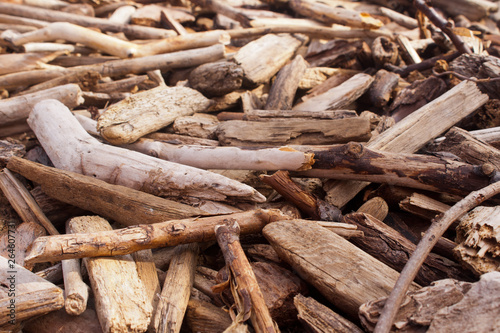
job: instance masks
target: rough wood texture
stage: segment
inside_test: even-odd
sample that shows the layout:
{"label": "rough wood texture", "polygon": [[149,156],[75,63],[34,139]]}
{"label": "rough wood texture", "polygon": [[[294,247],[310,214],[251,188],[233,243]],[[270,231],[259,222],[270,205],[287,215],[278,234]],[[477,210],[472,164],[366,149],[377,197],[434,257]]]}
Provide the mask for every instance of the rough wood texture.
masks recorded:
{"label": "rough wood texture", "polygon": [[88,309],[83,313],[78,316],[73,316],[69,315],[62,309],[52,312],[43,316],[37,317],[24,323],[23,332],[28,333],[51,333],[55,332],[62,333],[86,333],[91,332],[98,333],[102,333],[102,331],[96,313],[94,309]]}
{"label": "rough wood texture", "polygon": [[185,312],[187,308],[193,284],[199,248],[198,244],[186,244],[177,246],[172,261],[171,261],[156,310],[154,318],[154,326],[156,332],[180,332]]}
{"label": "rough wood texture", "polygon": [[365,141],[369,139],[371,135],[370,128],[370,120],[359,117],[357,118],[351,118],[332,120],[290,120],[286,122],[266,122],[244,121],[236,120],[221,122],[218,128],[217,133],[219,140],[223,145],[243,146],[254,146],[297,144],[308,144],[315,145],[341,143],[351,141]]}
{"label": "rough wood texture", "polygon": [[[150,249],[146,249],[135,252],[131,254],[136,264],[138,275],[144,286],[145,290],[145,294],[147,299],[152,306],[153,312],[158,302],[158,295],[160,294],[161,290],[159,279],[152,252]],[[148,330],[149,331],[153,329],[153,320],[151,320],[149,325]]]}
{"label": "rough wood texture", "polygon": [[300,110],[317,111],[341,109],[358,99],[362,94],[366,92],[374,80],[370,75],[360,73],[355,75],[354,76],[338,86],[334,87],[327,91],[294,106],[292,110]]}
{"label": "rough wood texture", "polygon": [[[0,325],[10,324],[12,328],[17,323],[26,319],[60,309],[64,306],[64,302],[63,291],[56,286],[15,263],[11,260],[0,256],[0,281],[1,285],[0,290]],[[10,328],[6,325],[5,330]]]}
{"label": "rough wood texture", "polygon": [[193,89],[185,87],[157,87],[131,96],[111,106],[100,116],[97,124],[97,128],[103,137],[108,141],[116,145],[130,143],[147,134],[154,132],[170,124],[178,117],[191,115],[197,112],[201,112],[207,109],[211,105],[210,101],[197,91]]}
{"label": "rough wood texture", "polygon": [[215,139],[215,132],[218,126],[219,122],[218,118],[214,115],[209,114],[205,113],[194,113],[193,115],[187,116],[181,116],[176,118],[172,126],[175,133],[179,134],[193,137],[197,137],[207,139]]}
{"label": "rough wood texture", "polygon": [[387,71],[381,68],[376,74],[373,82],[368,92],[368,96],[373,105],[380,108],[386,106],[391,99],[393,91],[398,84],[399,80],[399,76],[396,74]]}
{"label": "rough wood texture", "polygon": [[87,309],[88,293],[89,287],[83,281],[81,274],[81,265],[79,259],[61,260],[62,265],[65,291],[65,309],[68,314],[77,316],[82,314]]}
{"label": "rough wood texture", "polygon": [[[208,199],[224,199],[228,196],[243,197],[261,202],[266,199],[251,187],[210,172],[165,161],[125,149],[102,144],[87,133],[64,105],[54,100],[47,100],[37,104],[30,116],[29,123],[35,132],[42,145],[56,167],[62,169],[96,177],[107,182],[125,186],[157,195],[173,195],[177,194],[197,196],[206,194]],[[62,147],[59,142],[67,142]]]}
{"label": "rough wood texture", "polygon": [[223,332],[231,325],[232,321],[228,313],[222,309],[216,306],[211,303],[198,300],[191,298],[189,301],[185,317],[186,322],[191,331],[195,332],[218,333]]}
{"label": "rough wood texture", "polygon": [[500,221],[498,215],[500,211],[500,207],[491,207],[479,206],[460,219],[460,223],[457,229],[457,237],[456,241],[460,244],[454,249],[455,254],[465,266],[478,276],[485,273],[495,271],[500,267],[500,261],[497,256],[500,253],[499,236]]}
{"label": "rough wood texture", "polygon": [[[388,295],[398,277],[398,273],[340,237],[330,232],[325,232],[323,228],[314,223],[291,221],[273,223],[263,229],[263,233],[282,259],[291,265],[301,278],[313,285],[318,290],[333,304],[350,316],[356,317],[360,305],[370,300]],[[355,267],[351,264],[356,261]]]}
{"label": "rough wood texture", "polygon": [[354,324],[329,308],[318,302],[313,297],[305,297],[299,293],[298,295],[294,297],[294,303],[298,311],[298,317],[302,324],[304,326],[311,332],[317,333],[324,332],[351,333],[362,333],[363,331]]}
{"label": "rough wood texture", "polygon": [[417,193],[413,193],[412,195],[400,201],[399,206],[401,209],[431,220],[438,215],[443,213],[448,210],[450,206],[437,200],[431,198],[422,194]]}
{"label": "rough wood texture", "polygon": [[[147,225],[140,225],[112,231],[105,231],[88,234],[71,234],[48,237],[40,237],[36,240],[25,262],[41,262],[58,259],[58,260],[96,256],[122,255],[145,249],[176,245],[184,243],[203,242],[216,239],[213,228],[226,219],[232,218],[237,219],[240,225],[242,234],[248,234],[260,232],[267,223],[288,219],[288,216],[275,209],[268,210],[253,210],[245,212],[212,217],[208,217],[196,219],[175,220]],[[65,249],[61,253],[61,248]]]}
{"label": "rough wood texture", "polygon": [[234,56],[234,61],[241,66],[245,74],[244,81],[248,81],[248,84],[253,85],[261,84],[267,82],[293,55],[302,42],[290,35],[280,35],[268,34],[243,46]]}
{"label": "rough wood texture", "polygon": [[[146,332],[152,315],[152,307],[145,294],[144,285],[138,275],[136,264],[130,255],[105,258],[85,258],[84,262],[86,266],[96,302],[96,310],[103,332]],[[71,219],[68,223],[68,227],[71,232],[85,235],[86,233],[112,231],[111,227],[107,221],[99,217],[86,216]]]}
{"label": "rough wood texture", "polygon": [[210,97],[217,96],[222,96],[240,88],[243,82],[244,72],[240,65],[228,61],[224,61],[220,62],[214,62],[201,65],[194,69],[189,75],[189,80],[190,86],[206,95]]}
{"label": "rough wood texture", "polygon": [[15,258],[15,262],[19,265],[24,267],[29,270],[33,269],[33,265],[26,265],[24,261],[27,251],[31,246],[35,239],[41,236],[45,236],[46,232],[44,228],[35,222],[23,222],[15,228],[15,233],[8,231],[0,235],[0,255],[6,258]]}
{"label": "rough wood texture", "polygon": [[309,64],[304,60],[302,56],[298,55],[288,64],[284,66],[278,73],[271,87],[265,107],[266,110],[287,110],[292,108],[296,91],[301,80]]}
{"label": "rough wood texture", "polygon": [[[133,225],[154,223],[172,219],[186,218],[192,216],[207,215],[201,210],[193,207],[118,185],[112,185],[94,178],[76,173],[48,167],[20,158],[12,158],[9,163],[9,169],[22,175],[40,185],[44,193],[58,200],[84,209],[114,220],[126,226]],[[108,200],[100,200],[105,197]]]}

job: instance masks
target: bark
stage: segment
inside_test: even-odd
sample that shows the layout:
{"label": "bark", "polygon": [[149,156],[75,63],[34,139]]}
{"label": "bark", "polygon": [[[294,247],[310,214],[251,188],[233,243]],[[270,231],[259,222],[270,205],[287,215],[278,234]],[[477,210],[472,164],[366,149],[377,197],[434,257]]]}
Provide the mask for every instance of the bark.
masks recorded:
{"label": "bark", "polygon": [[373,83],[368,91],[368,95],[371,102],[374,106],[381,108],[386,106],[392,98],[393,92],[399,82],[399,76],[393,73],[387,71],[382,69],[377,72],[374,78],[374,82]]}
{"label": "bark", "polygon": [[140,225],[117,230],[100,232],[89,234],[62,235],[50,237],[39,237],[34,244],[25,261],[30,263],[77,258],[128,254],[139,250],[170,246],[187,243],[208,241],[216,239],[212,228],[226,219],[233,218],[238,220],[243,234],[250,234],[259,232],[267,223],[290,218],[277,210],[254,210],[241,213],[230,214],[221,216],[168,221],[149,225]]}
{"label": "bark", "polygon": [[[264,201],[264,197],[253,189],[246,185],[206,171],[161,160],[121,148],[105,145],[88,135],[65,106],[55,100],[48,100],[38,104],[30,114],[29,123],[55,166],[61,169],[93,176],[98,179],[158,195],[183,195],[204,196],[211,199],[225,199],[227,196],[245,198],[256,201]],[[61,147],[59,142],[68,143]]]}
{"label": "bark", "polygon": [[417,20],[407,15],[401,14],[401,13],[386,7],[380,7],[380,13],[385,16],[389,18],[394,22],[408,29],[414,29],[418,27],[418,23]]}

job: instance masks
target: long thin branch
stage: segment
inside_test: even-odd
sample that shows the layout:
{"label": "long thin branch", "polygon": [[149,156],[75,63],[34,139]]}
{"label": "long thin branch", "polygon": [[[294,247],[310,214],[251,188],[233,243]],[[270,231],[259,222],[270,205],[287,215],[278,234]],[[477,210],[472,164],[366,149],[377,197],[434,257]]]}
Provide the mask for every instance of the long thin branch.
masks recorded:
{"label": "long thin branch", "polygon": [[425,259],[439,239],[455,220],[459,219],[464,214],[484,201],[499,193],[500,193],[500,182],[496,182],[480,190],[472,192],[467,196],[452,207],[440,218],[433,221],[432,225],[428,229],[412,255],[406,264],[385,304],[373,333],[388,333],[390,330],[403,299],[411,283],[415,277]]}

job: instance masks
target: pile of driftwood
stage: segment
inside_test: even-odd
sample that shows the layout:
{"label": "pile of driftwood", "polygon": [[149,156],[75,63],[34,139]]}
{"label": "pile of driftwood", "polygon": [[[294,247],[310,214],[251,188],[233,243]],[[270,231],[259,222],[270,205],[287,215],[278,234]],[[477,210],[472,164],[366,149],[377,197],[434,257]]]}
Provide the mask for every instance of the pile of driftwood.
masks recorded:
{"label": "pile of driftwood", "polygon": [[358,2],[342,0],[176,0],[168,1],[66,0],[2,0],[0,9],[0,332],[305,332],[491,332],[500,330],[499,218],[500,166],[500,14],[497,1],[479,0],[375,0]]}

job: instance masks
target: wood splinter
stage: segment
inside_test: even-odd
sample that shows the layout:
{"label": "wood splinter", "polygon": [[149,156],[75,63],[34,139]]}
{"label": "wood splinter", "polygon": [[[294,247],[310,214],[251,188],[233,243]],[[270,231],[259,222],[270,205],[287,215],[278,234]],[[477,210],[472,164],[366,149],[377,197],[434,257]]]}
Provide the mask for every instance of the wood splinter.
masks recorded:
{"label": "wood splinter", "polygon": [[240,228],[236,220],[232,219],[224,225],[217,225],[215,228],[215,234],[220,247],[225,259],[226,264],[230,272],[230,278],[231,290],[239,311],[239,316],[242,315],[243,320],[250,319],[253,326],[257,332],[279,332],[279,329],[272,319],[257,281],[254,273],[239,241]]}

